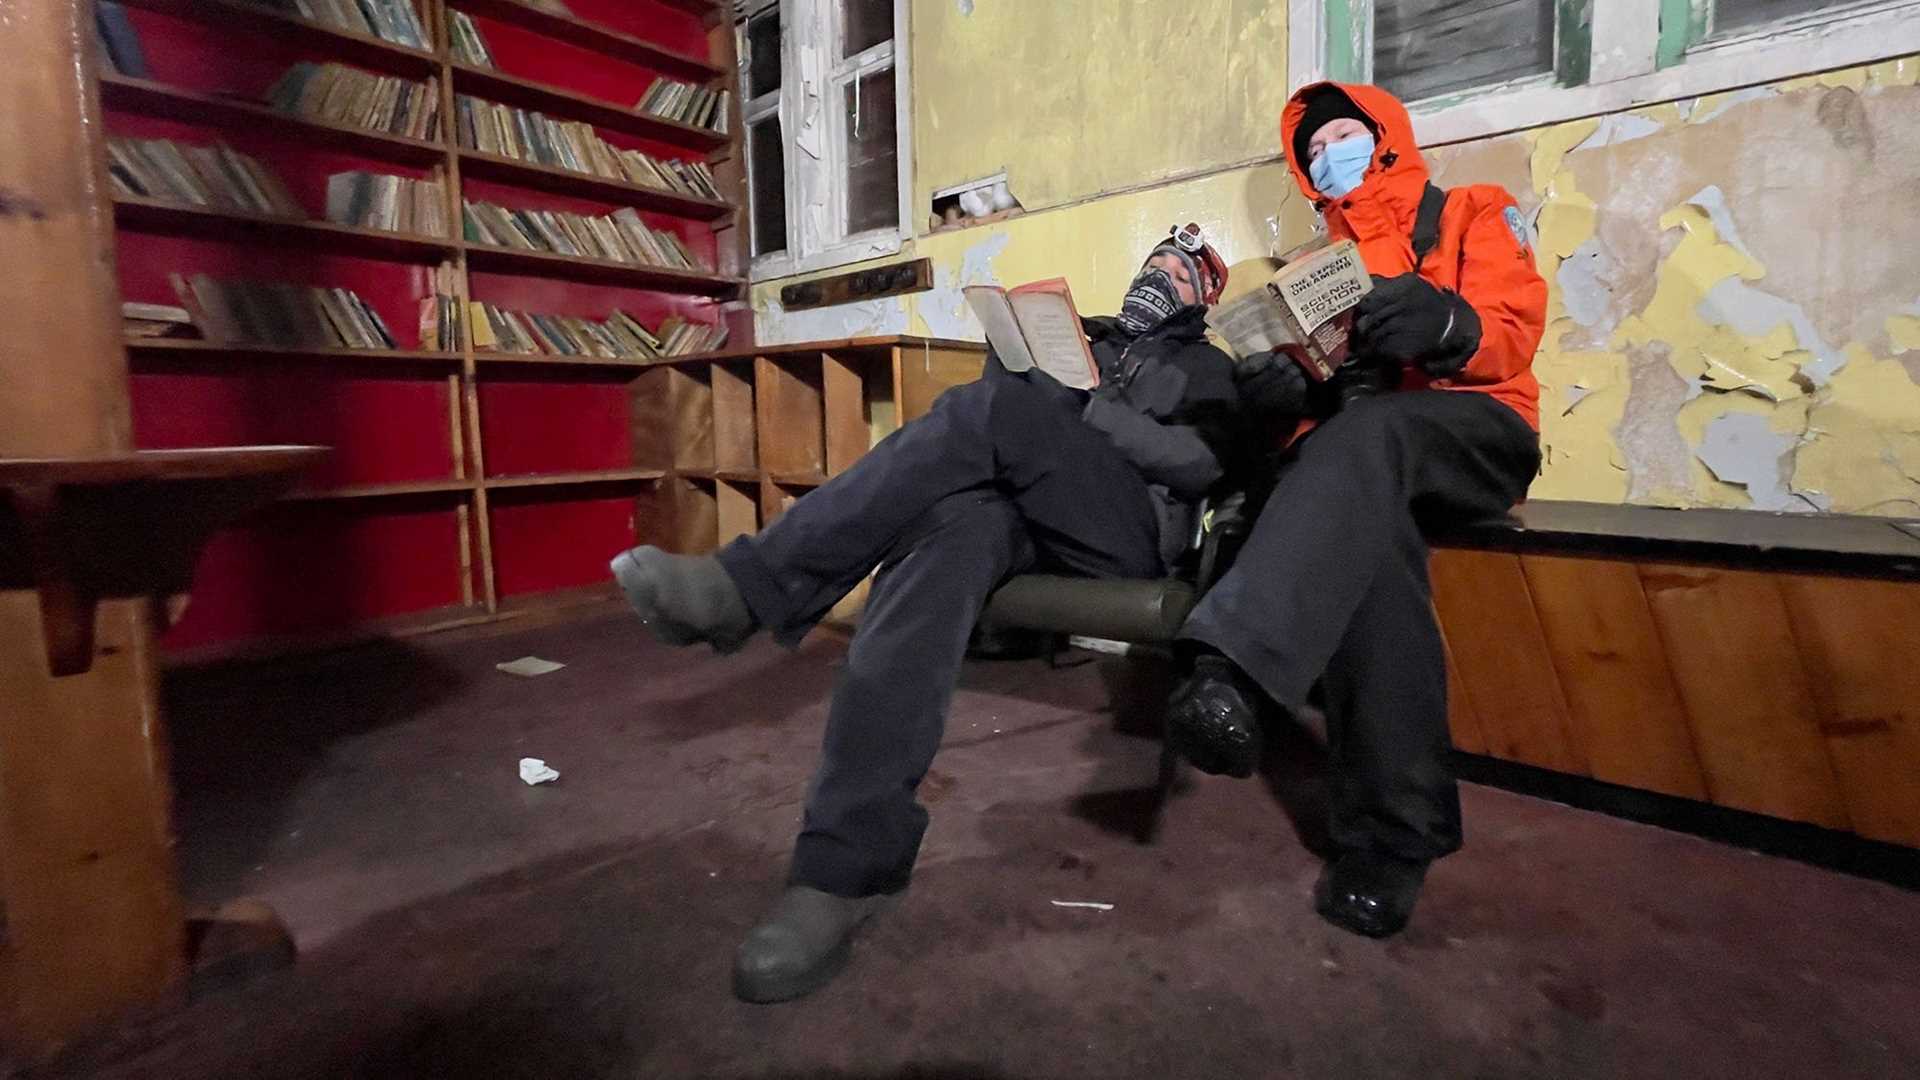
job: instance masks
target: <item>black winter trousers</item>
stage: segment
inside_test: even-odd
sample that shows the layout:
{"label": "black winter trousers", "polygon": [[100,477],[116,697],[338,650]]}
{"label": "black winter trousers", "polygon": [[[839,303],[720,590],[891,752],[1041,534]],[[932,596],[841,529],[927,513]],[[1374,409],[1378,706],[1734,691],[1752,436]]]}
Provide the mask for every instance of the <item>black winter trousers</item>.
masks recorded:
{"label": "black winter trousers", "polygon": [[1388,394],[1355,402],[1308,435],[1281,469],[1275,488],[1231,570],[1212,588],[1190,617],[1182,635],[1221,650],[1285,707],[1303,705],[1317,680],[1324,690],[1332,772],[1330,837],[1337,847],[1428,861],[1459,849],[1462,837],[1457,787],[1449,765],[1445,652],[1432,609],[1422,524],[1502,513],[1521,498],[1539,468],[1538,437],[1514,411],[1481,393],[1427,390]]}
{"label": "black winter trousers", "polygon": [[970,633],[988,597],[1009,575],[1032,568],[1091,576],[1152,576],[1161,572],[1157,518],[1145,482],[1102,434],[1084,424],[1058,388],[1014,376],[990,362],[986,378],[943,393],[926,416],[904,425],[837,478],[802,498],[766,530],[726,545],[718,555],[757,619],[783,644],[793,645],[859,581],[878,568],[871,594],[832,697],[819,769],[810,787],[790,881],[848,897],[897,891],[907,884],[929,816],[914,795],[942,739],[944,722]]}

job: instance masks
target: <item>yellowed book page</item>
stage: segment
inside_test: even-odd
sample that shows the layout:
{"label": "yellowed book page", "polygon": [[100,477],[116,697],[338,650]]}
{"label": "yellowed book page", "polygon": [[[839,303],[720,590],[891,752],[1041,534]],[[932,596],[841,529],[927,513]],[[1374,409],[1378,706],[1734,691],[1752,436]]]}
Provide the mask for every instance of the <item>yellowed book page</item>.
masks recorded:
{"label": "yellowed book page", "polygon": [[1069,298],[1062,293],[1034,291],[1015,293],[1008,298],[1033,358],[1033,364],[1064,385],[1077,389],[1091,389],[1099,383],[1099,376],[1080,319]]}
{"label": "yellowed book page", "polygon": [[1005,290],[995,286],[966,286],[962,292],[984,329],[987,339],[1004,368],[1011,372],[1025,372],[1035,366],[1035,358],[1029,349]]}
{"label": "yellowed book page", "polygon": [[1245,358],[1265,353],[1284,345],[1297,344],[1281,302],[1264,290],[1257,290],[1209,309],[1205,318],[1206,324],[1228,344],[1238,356]]}

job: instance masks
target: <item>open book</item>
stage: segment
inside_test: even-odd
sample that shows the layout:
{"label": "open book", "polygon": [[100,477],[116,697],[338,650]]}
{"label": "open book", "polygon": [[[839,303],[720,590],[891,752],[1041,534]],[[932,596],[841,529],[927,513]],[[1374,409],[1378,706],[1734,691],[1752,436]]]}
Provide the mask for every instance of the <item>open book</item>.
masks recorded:
{"label": "open book", "polygon": [[1285,351],[1315,381],[1324,381],[1346,360],[1355,306],[1372,288],[1372,280],[1352,240],[1290,253],[1264,288],[1210,309],[1206,321],[1242,358],[1273,350]]}
{"label": "open book", "polygon": [[1057,278],[1027,284],[1008,291],[997,286],[967,286],[962,291],[984,329],[988,341],[1005,369],[1022,373],[1036,367],[1068,387],[1089,390],[1099,383],[1098,369],[1064,278]]}

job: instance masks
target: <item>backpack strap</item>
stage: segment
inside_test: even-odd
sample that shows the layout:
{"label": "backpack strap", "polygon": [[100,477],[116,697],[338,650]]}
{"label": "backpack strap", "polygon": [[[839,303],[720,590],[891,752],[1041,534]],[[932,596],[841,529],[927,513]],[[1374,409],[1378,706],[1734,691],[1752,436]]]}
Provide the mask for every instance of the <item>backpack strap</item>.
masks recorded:
{"label": "backpack strap", "polygon": [[1412,246],[1416,261],[1415,269],[1417,273],[1426,257],[1438,244],[1440,233],[1440,222],[1448,197],[1448,191],[1428,182],[1422,195],[1412,236]]}

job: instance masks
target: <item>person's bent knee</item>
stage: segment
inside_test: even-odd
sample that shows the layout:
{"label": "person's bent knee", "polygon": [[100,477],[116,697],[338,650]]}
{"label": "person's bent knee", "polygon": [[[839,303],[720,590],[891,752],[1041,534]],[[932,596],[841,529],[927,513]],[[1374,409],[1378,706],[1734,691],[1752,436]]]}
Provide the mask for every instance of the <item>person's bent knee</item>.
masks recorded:
{"label": "person's bent knee", "polygon": [[1388,397],[1357,399],[1317,427],[1308,437],[1306,447],[1313,452],[1335,455],[1346,461],[1394,461],[1407,427],[1407,417]]}
{"label": "person's bent knee", "polygon": [[1019,514],[1012,502],[999,493],[986,490],[972,490],[952,494],[939,500],[905,530],[885,558],[884,563],[894,562],[908,553],[932,543],[957,546],[974,551],[1012,551],[1020,525]]}

